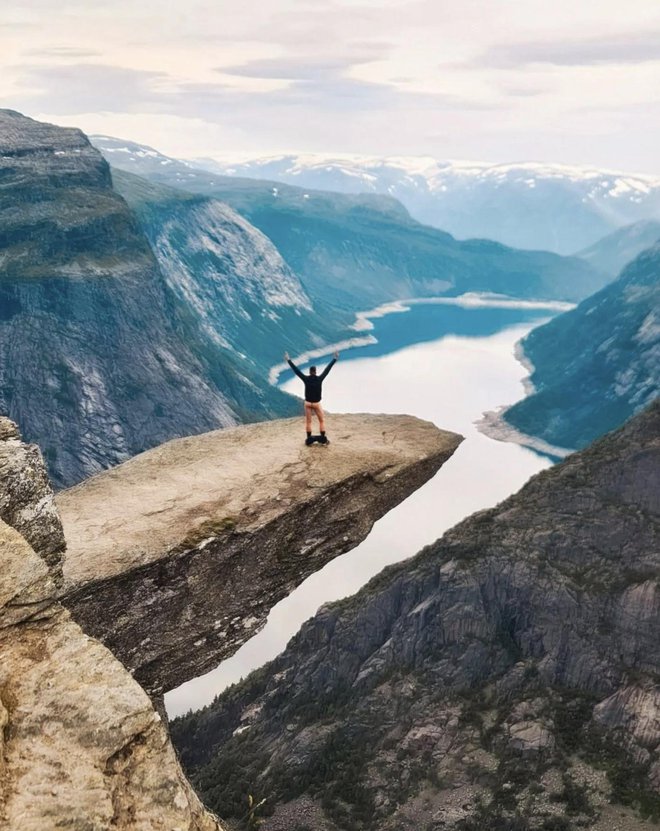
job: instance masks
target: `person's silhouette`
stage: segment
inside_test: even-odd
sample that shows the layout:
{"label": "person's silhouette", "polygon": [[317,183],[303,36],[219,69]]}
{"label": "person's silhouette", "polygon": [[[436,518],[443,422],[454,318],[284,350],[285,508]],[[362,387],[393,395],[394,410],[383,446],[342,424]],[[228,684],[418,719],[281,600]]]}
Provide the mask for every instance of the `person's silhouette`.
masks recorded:
{"label": "person's silhouette", "polygon": [[312,444],[312,416],[316,415],[319,423],[320,437],[319,442],[327,445],[328,441],[326,434],[324,414],[321,403],[322,395],[322,384],[325,379],[339,357],[339,353],[335,350],[333,358],[320,375],[318,375],[316,366],[310,366],[309,375],[305,375],[293,362],[286,352],[284,358],[294,372],[303,382],[305,386],[305,427],[307,435],[306,444]]}

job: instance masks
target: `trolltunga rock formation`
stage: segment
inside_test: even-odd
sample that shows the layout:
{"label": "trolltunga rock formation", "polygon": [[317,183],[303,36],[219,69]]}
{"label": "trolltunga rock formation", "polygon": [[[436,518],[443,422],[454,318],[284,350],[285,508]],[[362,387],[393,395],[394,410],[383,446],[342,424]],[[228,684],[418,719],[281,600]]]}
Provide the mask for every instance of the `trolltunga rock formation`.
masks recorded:
{"label": "trolltunga rock formation", "polygon": [[[412,418],[395,416],[333,417],[333,447],[300,451],[298,426],[290,422],[263,424],[171,442],[58,497],[66,517],[64,536],[71,535],[70,556],[64,553],[63,530],[39,449],[22,443],[14,423],[0,419],[0,830],[31,831],[64,828],[74,831],[223,831],[217,819],[203,808],[181,770],[166,729],[146,692],[108,648],[91,636],[96,632],[112,642],[122,660],[135,662],[136,673],[169,686],[166,672],[180,659],[187,674],[237,647],[259,624],[274,601],[328,559],[358,542],[376,518],[430,477],[461,441],[459,437]],[[63,597],[83,623],[82,627],[59,600]],[[222,621],[210,637],[207,631],[210,619]],[[177,626],[183,628],[179,641],[171,637]],[[168,608],[173,622],[165,625]]]}
{"label": "trolltunga rock formation", "polygon": [[63,600],[83,629],[105,643],[149,692],[157,696],[214,667],[262,627],[272,606],[333,558],[355,547],[367,534],[375,521],[428,480],[453,453],[462,437],[410,416],[374,415],[332,415],[331,424],[332,445],[304,447],[299,421],[295,419],[249,425],[171,441],[57,495],[67,543]]}

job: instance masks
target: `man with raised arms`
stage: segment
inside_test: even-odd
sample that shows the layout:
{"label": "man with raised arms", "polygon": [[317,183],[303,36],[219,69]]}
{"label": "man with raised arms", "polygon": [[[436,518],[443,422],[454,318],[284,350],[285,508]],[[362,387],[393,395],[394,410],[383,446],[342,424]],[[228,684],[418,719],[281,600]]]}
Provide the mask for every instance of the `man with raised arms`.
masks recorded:
{"label": "man with raised arms", "polygon": [[[339,353],[335,350],[333,358],[320,375],[318,375],[316,366],[310,366],[308,375],[304,374],[291,360],[288,353],[285,353],[284,358],[294,372],[303,382],[305,386],[305,426],[307,435],[306,442],[308,446],[316,441],[327,445],[329,441],[326,435],[323,409],[321,404],[322,394],[322,383],[339,357]],[[316,415],[319,423],[320,437],[312,436],[312,414]]]}

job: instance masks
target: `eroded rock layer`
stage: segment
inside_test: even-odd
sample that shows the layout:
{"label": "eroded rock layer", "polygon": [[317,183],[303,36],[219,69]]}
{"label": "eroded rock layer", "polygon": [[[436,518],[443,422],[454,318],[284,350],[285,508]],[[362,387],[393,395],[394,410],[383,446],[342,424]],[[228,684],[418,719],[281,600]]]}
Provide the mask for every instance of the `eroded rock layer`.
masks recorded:
{"label": "eroded rock layer", "polygon": [[[0,779],[0,827],[9,831],[47,831],[64,828],[74,831],[222,831],[218,821],[202,807],[181,770],[165,729],[149,698],[110,651],[85,634],[56,599],[61,575],[52,555],[62,540],[61,526],[52,505],[52,495],[38,449],[20,444],[16,428],[4,419],[0,421],[0,434],[12,443],[9,448],[0,446],[0,501],[4,515],[31,537],[34,547],[15,529],[0,519]],[[8,455],[12,463],[6,476]],[[21,477],[20,462],[26,463]]]}

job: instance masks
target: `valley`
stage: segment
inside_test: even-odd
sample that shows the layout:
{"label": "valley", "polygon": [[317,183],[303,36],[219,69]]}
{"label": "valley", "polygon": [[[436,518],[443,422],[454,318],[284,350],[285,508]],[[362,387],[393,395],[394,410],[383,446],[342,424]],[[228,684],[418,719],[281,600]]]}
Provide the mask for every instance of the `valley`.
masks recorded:
{"label": "valley", "polygon": [[[657,690],[660,334],[660,184],[657,177],[546,163],[487,164],[406,157],[283,155],[233,164],[165,155],[148,145],[62,127],[0,109],[0,529],[6,566],[0,601],[0,824],[22,831],[54,827],[202,831],[360,831],[643,831],[660,820],[660,701]],[[299,381],[281,361],[286,350],[301,364],[323,363],[336,347],[343,353],[323,387],[330,445],[305,447]]]}

